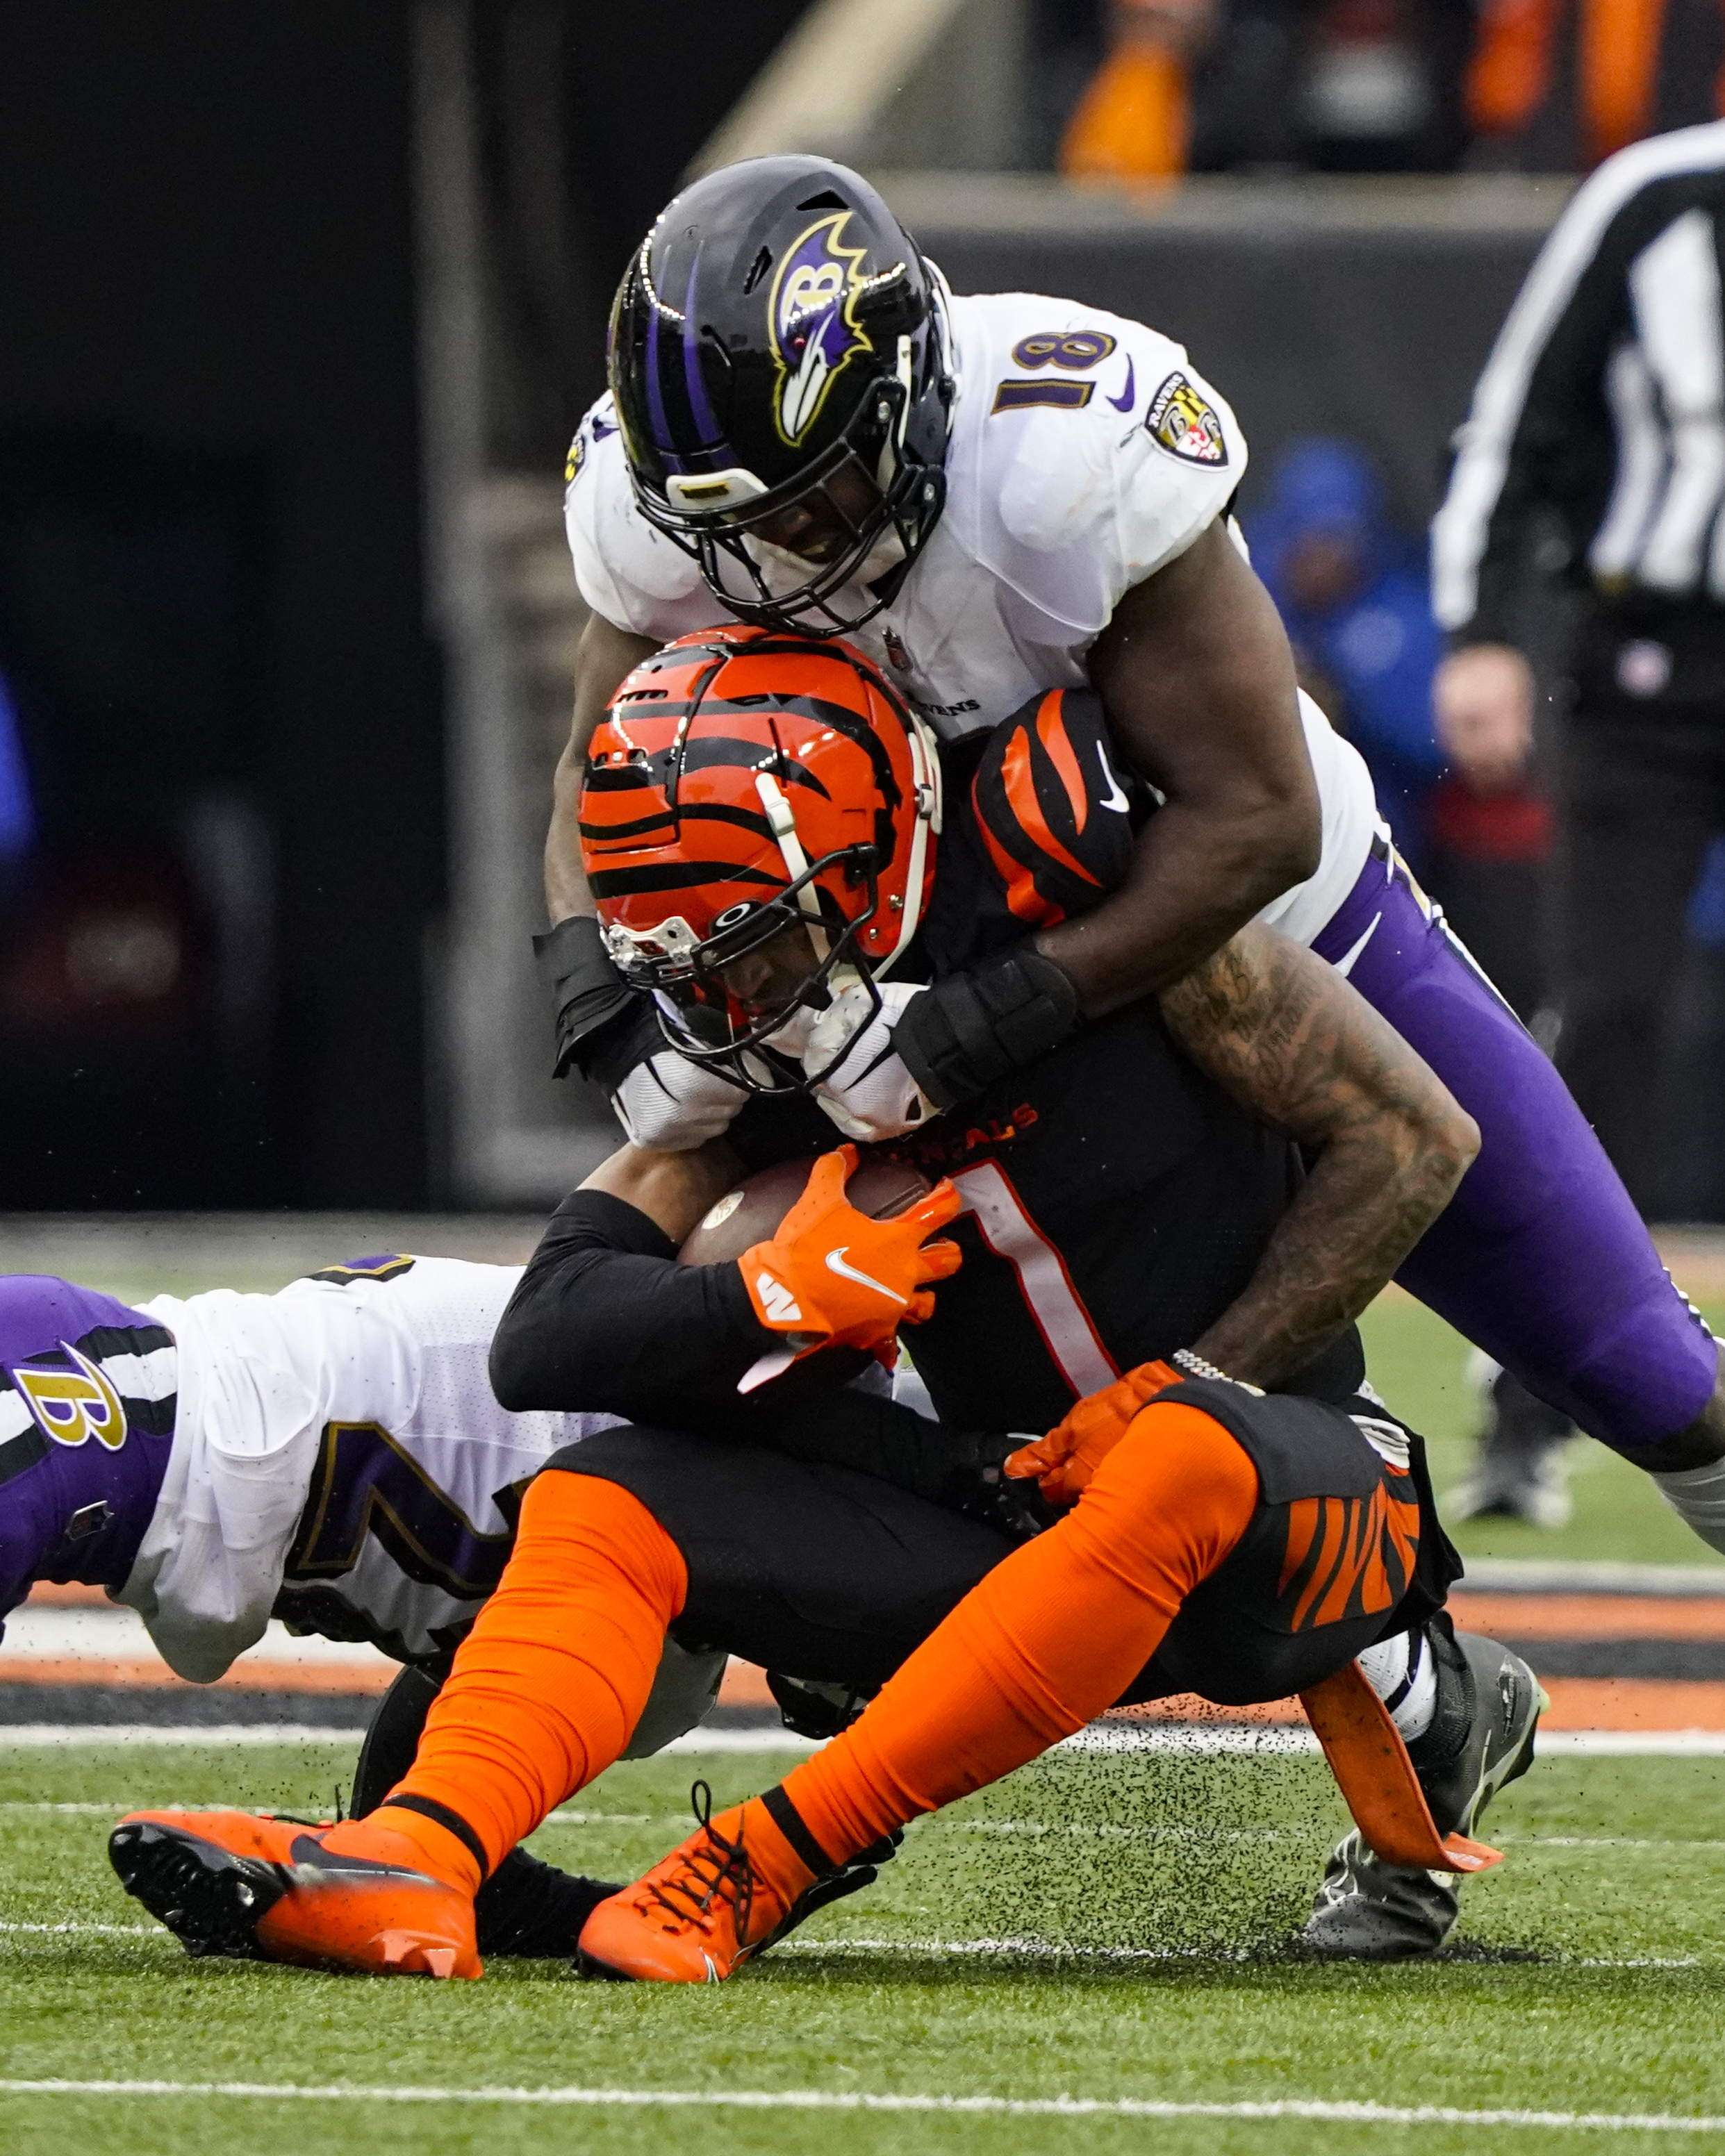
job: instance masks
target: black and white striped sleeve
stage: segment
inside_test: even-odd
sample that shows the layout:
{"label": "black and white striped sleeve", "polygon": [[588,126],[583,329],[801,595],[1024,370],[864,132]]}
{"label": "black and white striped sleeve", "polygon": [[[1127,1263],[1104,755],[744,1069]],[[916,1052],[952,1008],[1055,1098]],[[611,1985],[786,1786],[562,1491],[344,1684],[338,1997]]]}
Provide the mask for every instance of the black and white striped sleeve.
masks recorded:
{"label": "black and white striped sleeve", "polygon": [[1711,567],[1706,550],[1725,489],[1725,387],[1716,209],[1725,210],[1725,123],[1714,123],[1640,142],[1607,162],[1579,190],[1551,232],[1507,318],[1477,385],[1446,495],[1432,528],[1433,603],[1453,643],[1512,640],[1512,598],[1525,572],[1532,524],[1542,511],[1555,512],[1566,530],[1574,574],[1609,591],[1633,583],[1672,593],[1694,590]]}

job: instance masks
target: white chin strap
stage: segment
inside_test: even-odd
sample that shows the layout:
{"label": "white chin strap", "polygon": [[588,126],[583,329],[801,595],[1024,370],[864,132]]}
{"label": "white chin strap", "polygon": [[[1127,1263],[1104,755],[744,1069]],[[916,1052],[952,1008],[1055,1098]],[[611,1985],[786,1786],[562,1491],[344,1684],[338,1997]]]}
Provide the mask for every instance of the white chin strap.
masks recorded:
{"label": "white chin strap", "polygon": [[[774,777],[765,772],[756,774],[756,788],[791,882],[806,875],[810,865],[798,834],[793,811]],[[829,942],[823,926],[798,906],[798,911],[804,922],[818,962],[824,963],[829,954]]]}
{"label": "white chin strap", "polygon": [[933,736],[918,715],[911,711],[907,734],[916,804],[904,906],[899,932],[891,950],[872,968],[876,977],[884,978],[907,948],[920,923],[929,839],[941,832],[942,823],[942,771]]}

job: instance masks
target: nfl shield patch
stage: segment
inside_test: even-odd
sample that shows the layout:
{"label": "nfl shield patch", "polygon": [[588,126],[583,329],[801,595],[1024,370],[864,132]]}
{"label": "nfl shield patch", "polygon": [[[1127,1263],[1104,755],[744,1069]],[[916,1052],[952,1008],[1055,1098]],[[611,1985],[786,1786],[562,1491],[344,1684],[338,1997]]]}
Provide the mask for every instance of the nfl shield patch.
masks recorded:
{"label": "nfl shield patch", "polygon": [[1226,466],[1229,459],[1221,421],[1214,408],[1183,373],[1176,371],[1164,380],[1151,401],[1144,424],[1155,440],[1169,453],[1187,461],[1214,467]]}

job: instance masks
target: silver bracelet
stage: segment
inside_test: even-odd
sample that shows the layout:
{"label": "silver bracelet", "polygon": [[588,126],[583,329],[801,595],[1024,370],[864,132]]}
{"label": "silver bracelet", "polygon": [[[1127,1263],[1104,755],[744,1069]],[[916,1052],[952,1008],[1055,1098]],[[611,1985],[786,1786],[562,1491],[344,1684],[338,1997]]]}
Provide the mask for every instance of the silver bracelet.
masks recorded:
{"label": "silver bracelet", "polygon": [[1230,1384],[1255,1397],[1264,1397],[1263,1389],[1232,1377],[1190,1349],[1182,1349],[1174,1352],[1168,1359],[1191,1377]]}
{"label": "silver bracelet", "polygon": [[1170,1358],[1171,1362],[1191,1377],[1221,1383],[1232,1383],[1226,1373],[1189,1348],[1183,1348],[1174,1352]]}

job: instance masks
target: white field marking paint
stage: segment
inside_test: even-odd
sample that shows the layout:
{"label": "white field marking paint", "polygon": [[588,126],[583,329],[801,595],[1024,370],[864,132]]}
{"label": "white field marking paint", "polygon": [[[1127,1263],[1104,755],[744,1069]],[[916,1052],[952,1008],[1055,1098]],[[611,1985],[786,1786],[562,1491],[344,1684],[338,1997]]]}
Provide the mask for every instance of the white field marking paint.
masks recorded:
{"label": "white field marking paint", "polygon": [[1184,1842],[1310,1840],[1322,1838],[1316,1829],[1309,1832],[1269,1828],[1214,1829],[1180,1825],[1137,1825],[1026,1820],[962,1820],[947,1822],[949,1830],[1002,1836],[1086,1838],[1115,1840],[1173,1840]]}
{"label": "white field marking paint", "polygon": [[[1256,1828],[1214,1829],[1179,1824],[1137,1825],[1028,1820],[960,1820],[943,1821],[948,1830],[989,1835],[1189,1841],[1299,1841],[1312,1839],[1310,1834],[1297,1829]],[[1528,1834],[1507,1830],[1496,1837],[1506,1847],[1536,1849],[1657,1851],[1714,1854],[1725,1850],[1725,1840],[1659,1837],[1582,1837]],[[184,1801],[146,1804],[128,1797],[106,1803],[0,1800],[0,1812],[116,1818],[131,1810],[185,1810],[198,1808]],[[562,1809],[547,1816],[541,1826],[639,1826],[682,1821],[684,1813],[624,1814]],[[248,1808],[264,1816],[269,1808]]]}
{"label": "white field marking paint", "polygon": [[[776,1956],[946,1958],[954,1957],[1016,1957],[1067,1962],[1168,1962],[1178,1960],[1245,1963],[1255,1959],[1257,1949],[1210,1948],[1075,1948],[1028,1937],[949,1942],[879,1939],[798,1940],[783,1943],[772,1950]],[[169,1942],[173,1936],[162,1927],[120,1925],[92,1921],[70,1920],[53,1923],[0,1921],[0,1935],[126,1937]],[[1684,1969],[1703,1966],[1701,1957],[1569,1958],[1556,1954],[1538,1964],[1542,1967],[1620,1969],[1652,1968]]]}
{"label": "white field marking paint", "polygon": [[163,1928],[153,1925],[136,1926],[79,1920],[49,1923],[13,1921],[0,1922],[0,1935],[95,1935],[146,1938],[165,1940],[172,1936]]}
{"label": "white field marking paint", "polygon": [[1725,1732],[1699,1729],[1663,1732],[1576,1731],[1542,1731],[1538,1734],[1538,1750],[1543,1758],[1560,1754],[1579,1757],[1725,1757]]}
{"label": "white field marking paint", "polygon": [[702,1730],[699,1727],[671,1741],[653,1757],[712,1754],[716,1755],[739,1755],[784,1752],[803,1753],[819,1748],[822,1740],[814,1740],[783,1728]]}
{"label": "white field marking paint", "polygon": [[294,1748],[309,1744],[357,1746],[365,1732],[357,1728],[239,1724],[192,1726],[141,1723],[75,1724],[0,1724],[0,1757],[8,1749],[208,1746]]}
{"label": "white field marking paint", "polygon": [[[365,1732],[357,1728],[239,1724],[193,1725],[114,1724],[0,1724],[0,1755],[9,1748],[196,1747],[294,1748],[311,1744],[357,1746]],[[1142,1726],[1106,1723],[1092,1726],[1061,1742],[1057,1750],[1192,1753],[1316,1754],[1319,1748],[1311,1732],[1296,1726],[1163,1723]],[[1581,1757],[1725,1757],[1725,1732],[1690,1730],[1674,1732],[1540,1732],[1541,1754]],[[820,1748],[820,1743],[783,1729],[696,1730],[680,1735],[655,1756],[732,1756],[783,1752],[802,1753]]]}
{"label": "white field marking paint", "polygon": [[[361,1728],[237,1724],[187,1726],[141,1723],[67,1724],[0,1724],[0,1757],[8,1748],[24,1749],[92,1747],[208,1746],[213,1748],[278,1747],[289,1749],[308,1744],[357,1746],[365,1733]],[[696,1754],[732,1755],[778,1752],[804,1753],[818,1748],[817,1742],[783,1729],[691,1730],[662,1748],[661,1757]]]}
{"label": "white field marking paint", "polygon": [[[144,1803],[127,1797],[108,1803],[0,1800],[0,1813],[29,1813],[117,1817],[134,1810],[196,1810],[201,1807],[177,1800],[171,1804]],[[583,1810],[560,1810],[547,1816],[542,1825],[583,1825],[603,1824],[642,1825],[668,1819],[684,1817],[682,1814],[624,1815]],[[269,1808],[242,1808],[252,1810],[258,1816],[265,1816]]]}
{"label": "white field marking paint", "polygon": [[1578,1837],[1517,1833],[1511,1830],[1497,1835],[1505,1846],[1542,1849],[1683,1851],[1713,1854],[1725,1849],[1725,1840],[1647,1837]]}
{"label": "white field marking paint", "polygon": [[[1315,1839],[1317,1830],[1262,1828],[1211,1828],[1180,1824],[1137,1825],[1034,1820],[957,1820],[943,1823],[949,1831],[993,1835],[1214,1842],[1306,1842]],[[1574,1837],[1505,1830],[1495,1837],[1505,1848],[1679,1851],[1713,1854],[1725,1849],[1725,1840],[1688,1840],[1665,1837]]]}
{"label": "white field marking paint", "polygon": [[[0,1811],[96,1815],[112,1817],[140,1807],[130,1799],[117,1799],[110,1804],[95,1803],[8,1800],[0,1803]],[[185,1809],[178,1805],[162,1809]]]}
{"label": "white field marking paint", "polygon": [[1563,2112],[1434,2106],[1393,2107],[1369,2102],[1300,2098],[1206,2102],[1060,2096],[1045,2098],[826,2091],[635,2090],[567,2087],[520,2088],[145,2081],[3,2080],[0,2096],[90,2096],[240,2098],[347,2102],[503,2104],[562,2107],[644,2109],[662,2107],[935,2113],[1081,2118],[1117,2117],[1164,2119],[1190,2118],[1272,2122],[1296,2119],[1379,2125],[1449,2125],[1680,2133],[1725,2133],[1725,2116]]}
{"label": "white field marking paint", "polygon": [[[960,1941],[940,1941],[845,1938],[788,1941],[770,1949],[775,1956],[944,1958],[953,1957],[1015,1957],[1065,1962],[1143,1962],[1163,1964],[1177,1961],[1245,1964],[1261,1958],[1258,1948],[1188,1947],[1070,1947],[1029,1935]],[[1704,1966],[1700,1957],[1572,1958],[1555,1953],[1536,1964],[1547,1969],[1579,1968],[1619,1969],[1647,1968],[1691,1968]]]}
{"label": "white field marking paint", "polygon": [[683,1819],[685,1814],[622,1815],[587,1810],[559,1810],[551,1814],[542,1822],[542,1825],[644,1825],[670,1818]]}
{"label": "white field marking paint", "polygon": [[1056,1749],[1072,1751],[1271,1754],[1318,1753],[1318,1741],[1308,1728],[1296,1725],[1187,1724],[1170,1723],[1095,1723],[1063,1741]]}
{"label": "white field marking paint", "polygon": [[[1316,1753],[1319,1748],[1314,1735],[1296,1725],[1147,1724],[1096,1723],[1064,1741],[1059,1748],[1080,1751],[1258,1753]],[[1541,1757],[1725,1757],[1725,1731],[1698,1730],[1635,1732],[1603,1731],[1542,1731],[1538,1738]]]}

